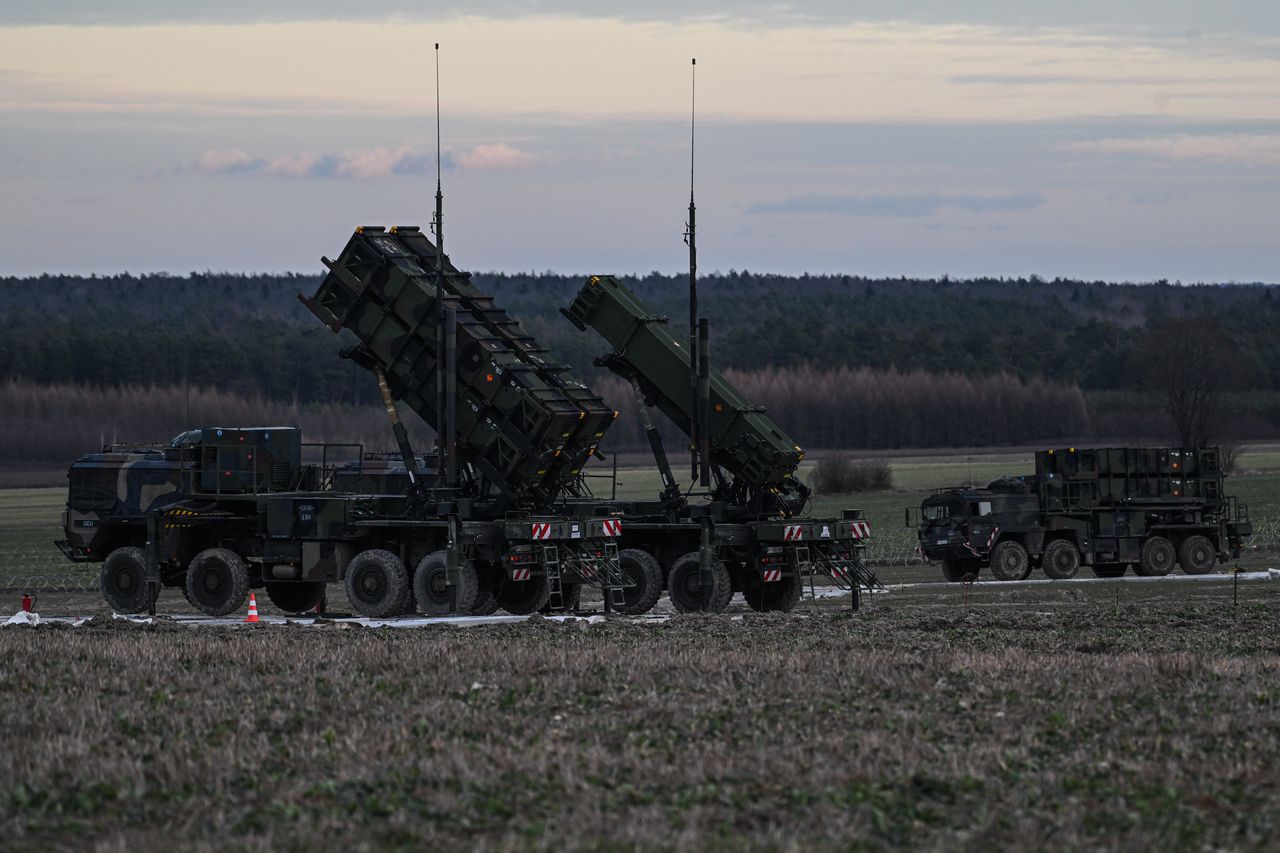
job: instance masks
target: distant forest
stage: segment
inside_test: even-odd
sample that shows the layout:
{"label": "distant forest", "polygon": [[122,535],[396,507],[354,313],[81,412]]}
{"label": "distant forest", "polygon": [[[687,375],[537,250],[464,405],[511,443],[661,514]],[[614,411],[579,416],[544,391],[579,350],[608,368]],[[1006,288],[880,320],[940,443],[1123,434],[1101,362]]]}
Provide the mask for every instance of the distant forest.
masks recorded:
{"label": "distant forest", "polygon": [[[1150,332],[1172,318],[1193,318],[1205,334],[1225,339],[1233,356],[1220,381],[1231,391],[1223,405],[1222,437],[1259,438],[1280,434],[1280,296],[1269,285],[1187,286],[1162,282],[1141,285],[1033,279],[921,280],[826,276],[781,276],[732,271],[700,280],[700,304],[712,324],[712,361],[808,446],[887,447],[971,446],[1088,438],[1169,440],[1169,424],[1150,388]],[[335,353],[346,343],[320,325],[297,301],[296,294],[314,292],[319,276],[206,273],[183,275],[0,278],[0,382],[30,386],[113,388],[193,388],[310,411],[345,406],[364,409],[376,403],[373,383]],[[583,284],[581,275],[477,273],[473,278],[550,350],[619,408],[629,408],[624,388],[591,364],[607,347],[595,334],[578,332],[557,313]],[[683,275],[622,277],[652,307],[682,329],[688,315]],[[640,442],[639,430],[619,425],[614,443],[629,447]]]}

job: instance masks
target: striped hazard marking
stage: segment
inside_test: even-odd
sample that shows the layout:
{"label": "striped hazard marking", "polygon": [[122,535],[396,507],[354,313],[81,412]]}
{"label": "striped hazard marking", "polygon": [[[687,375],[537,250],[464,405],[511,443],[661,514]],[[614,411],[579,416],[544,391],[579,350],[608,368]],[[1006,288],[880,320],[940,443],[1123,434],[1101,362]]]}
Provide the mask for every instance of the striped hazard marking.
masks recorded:
{"label": "striped hazard marking", "polygon": [[621,535],[622,531],[622,521],[619,519],[604,519],[602,523],[604,536],[609,537],[617,537]]}
{"label": "striped hazard marking", "polygon": [[782,569],[767,569],[763,571],[763,581],[767,583],[780,581],[782,576]]}
{"label": "striped hazard marking", "polygon": [[804,529],[803,525],[787,525],[784,530],[784,541],[800,541],[803,537],[803,533]]}
{"label": "striped hazard marking", "polygon": [[551,538],[551,523],[543,522],[535,522],[531,524],[532,529],[531,536],[533,540],[547,540]]}
{"label": "striped hazard marking", "polygon": [[511,578],[514,581],[528,581],[531,577],[531,569],[527,568],[513,568]]}
{"label": "striped hazard marking", "polygon": [[853,539],[858,540],[871,537],[871,529],[869,523],[864,521],[852,521],[850,524],[851,534]]}

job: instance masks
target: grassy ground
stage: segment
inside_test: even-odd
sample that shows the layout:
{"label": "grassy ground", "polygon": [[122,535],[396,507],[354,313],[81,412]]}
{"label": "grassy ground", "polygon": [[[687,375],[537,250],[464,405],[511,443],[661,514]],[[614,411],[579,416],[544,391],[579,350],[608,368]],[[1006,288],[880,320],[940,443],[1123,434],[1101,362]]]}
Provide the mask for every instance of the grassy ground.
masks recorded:
{"label": "grassy ground", "polygon": [[[367,629],[345,626],[193,629],[166,624],[136,626],[109,619],[94,593],[40,595],[44,614],[100,612],[88,627],[0,628],[0,833],[7,849],[198,847],[273,848],[346,847],[879,849],[906,846],[934,848],[1267,848],[1280,830],[1280,635],[1280,582],[1179,582],[927,585],[876,595],[855,615],[840,601],[805,602],[794,614],[757,615],[738,602],[725,615],[597,625],[532,622],[475,628]],[[62,490],[0,491],[0,551],[7,563],[70,568],[53,549]],[[907,490],[818,502],[819,513],[847,504],[865,507],[881,538],[902,527],[901,511],[933,486],[956,482],[955,464],[913,460],[894,467]],[[1277,512],[1280,476],[1267,473],[1233,479],[1233,490],[1268,515]],[[937,569],[916,566],[881,570],[887,581],[933,579]],[[654,474],[626,470],[621,488],[652,495]],[[1009,459],[997,459],[979,477],[1010,472]],[[187,609],[171,593],[163,610]]]}
{"label": "grassy ground", "polygon": [[1238,609],[1218,597],[1064,598],[1033,588],[1027,601],[987,599],[968,606],[887,595],[855,617],[829,609],[789,615],[684,617],[662,624],[557,625],[543,622],[469,629],[386,630],[142,628],[115,623],[78,629],[0,629],[0,828],[8,848],[206,846],[264,848],[427,846],[592,848],[611,847],[821,849],[857,847],[1264,848],[1280,829],[1280,640],[1274,630],[1280,606],[1271,584],[1257,583]]}

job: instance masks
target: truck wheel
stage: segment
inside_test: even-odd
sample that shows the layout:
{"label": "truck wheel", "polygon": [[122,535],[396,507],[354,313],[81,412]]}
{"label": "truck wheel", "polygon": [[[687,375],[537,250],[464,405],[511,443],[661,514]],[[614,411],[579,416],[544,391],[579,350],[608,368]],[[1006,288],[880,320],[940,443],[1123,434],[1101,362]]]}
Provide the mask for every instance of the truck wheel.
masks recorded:
{"label": "truck wheel", "polygon": [[471,614],[478,601],[479,583],[477,572],[473,561],[463,560],[459,562],[456,588],[454,594],[454,609],[450,611],[450,596],[448,584],[447,555],[443,549],[424,556],[414,571],[413,592],[416,597],[418,609],[429,615]]}
{"label": "truck wheel", "polygon": [[247,599],[250,582],[247,568],[242,558],[233,551],[223,548],[211,548],[197,554],[192,560],[187,571],[186,586],[189,600],[199,610],[210,616],[219,617],[227,615],[243,608]]}
{"label": "truck wheel", "polygon": [[135,614],[147,611],[147,592],[145,564],[145,552],[139,547],[122,547],[111,552],[101,566],[100,574],[101,588],[104,598],[114,611],[123,614]]}
{"label": "truck wheel", "polygon": [[1119,578],[1125,575],[1127,567],[1126,563],[1096,563],[1091,566],[1094,576],[1101,578]]}
{"label": "truck wheel", "polygon": [[1176,562],[1176,553],[1173,545],[1167,538],[1160,536],[1152,536],[1144,542],[1141,550],[1140,561],[1136,567],[1137,574],[1144,576],[1165,576],[1170,572]]}
{"label": "truck wheel", "polygon": [[497,601],[500,607],[514,615],[528,615],[537,612],[547,605],[550,599],[550,585],[545,574],[518,582],[505,579],[501,582],[496,592]]}
{"label": "truck wheel", "polygon": [[668,577],[668,591],[672,604],[679,613],[718,612],[724,609],[732,595],[731,583],[727,569],[718,560],[713,569],[713,581],[707,600],[703,601],[703,588],[700,582],[700,566],[699,555],[696,551],[685,554],[675,561]]}
{"label": "truck wheel", "polygon": [[276,608],[286,613],[294,614],[312,611],[319,603],[325,592],[325,584],[321,582],[301,581],[268,581],[264,584],[267,597]]}
{"label": "truck wheel", "polygon": [[990,556],[990,566],[992,574],[996,579],[1003,581],[1012,581],[1025,579],[1030,571],[1028,552],[1022,544],[1014,540],[1004,540],[996,545]]}
{"label": "truck wheel", "polygon": [[756,612],[791,611],[800,600],[803,587],[802,580],[798,575],[793,577],[784,577],[780,582],[762,583],[760,586],[744,590],[743,594],[746,601]]}
{"label": "truck wheel", "polygon": [[470,611],[470,615],[485,616],[491,615],[497,611],[499,607],[494,591],[494,573],[501,569],[493,567],[491,563],[486,562],[483,567],[477,564],[478,586],[475,602]]}
{"label": "truck wheel", "polygon": [[384,549],[368,549],[356,555],[347,567],[344,582],[347,597],[354,610],[365,617],[380,618],[394,615],[403,608],[407,596],[408,576],[402,561],[394,554]]}
{"label": "truck wheel", "polygon": [[980,567],[970,564],[969,561],[956,559],[942,559],[942,570],[944,578],[947,582],[958,583],[971,576],[975,579],[979,576]]}
{"label": "truck wheel", "polygon": [[1216,564],[1217,553],[1212,541],[1202,535],[1194,535],[1184,539],[1178,550],[1179,561],[1185,574],[1196,575],[1205,574],[1212,570]]}
{"label": "truck wheel", "polygon": [[1050,578],[1060,580],[1071,579],[1077,572],[1080,565],[1080,552],[1072,542],[1062,539],[1051,541],[1043,553],[1043,571]]}
{"label": "truck wheel", "polygon": [[625,549],[618,553],[619,566],[626,580],[623,590],[624,605],[616,609],[620,612],[629,615],[638,615],[650,611],[656,604],[662,593],[663,583],[661,568],[657,560],[648,552],[641,549]]}
{"label": "truck wheel", "polygon": [[562,612],[573,613],[580,608],[582,584],[562,582],[561,606],[553,611],[550,597],[547,604],[539,611],[543,613]]}

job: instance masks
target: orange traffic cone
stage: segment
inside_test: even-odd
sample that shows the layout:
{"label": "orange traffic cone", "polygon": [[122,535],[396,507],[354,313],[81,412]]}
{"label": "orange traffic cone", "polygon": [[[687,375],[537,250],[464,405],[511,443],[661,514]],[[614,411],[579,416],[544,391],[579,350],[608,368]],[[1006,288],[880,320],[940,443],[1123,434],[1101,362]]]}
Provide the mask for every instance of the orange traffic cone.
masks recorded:
{"label": "orange traffic cone", "polygon": [[247,617],[245,620],[246,623],[256,623],[260,622],[258,614],[255,595],[251,592],[249,598],[248,612]]}

